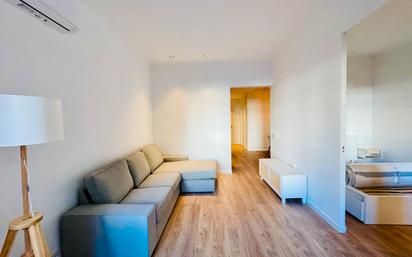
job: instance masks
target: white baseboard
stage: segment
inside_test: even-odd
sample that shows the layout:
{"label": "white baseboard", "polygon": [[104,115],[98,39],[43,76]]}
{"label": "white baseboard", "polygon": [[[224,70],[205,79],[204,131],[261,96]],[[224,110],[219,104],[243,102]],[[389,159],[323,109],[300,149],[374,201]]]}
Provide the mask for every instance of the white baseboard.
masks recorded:
{"label": "white baseboard", "polygon": [[346,233],[346,226],[341,226],[332,219],[325,213],[312,202],[313,201],[308,200],[307,203],[308,206],[312,209],[323,219],[333,228],[340,233]]}
{"label": "white baseboard", "polygon": [[267,151],[268,149],[268,147],[255,147],[251,148],[247,148],[247,151]]}

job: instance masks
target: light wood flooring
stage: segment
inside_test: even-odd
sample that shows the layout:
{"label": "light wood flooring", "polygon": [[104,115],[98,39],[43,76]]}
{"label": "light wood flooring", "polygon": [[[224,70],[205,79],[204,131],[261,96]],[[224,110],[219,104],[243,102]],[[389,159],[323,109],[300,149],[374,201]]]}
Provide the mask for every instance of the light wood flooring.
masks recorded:
{"label": "light wood flooring", "polygon": [[166,228],[161,238],[153,256],[160,257],[216,257],[223,256],[227,257],[260,256],[331,256],[371,256],[375,257],[392,256],[401,257],[412,256],[412,226],[388,226],[364,225],[348,214],[347,221],[348,234],[339,234],[321,219],[313,210],[297,201],[289,202],[285,205],[281,204],[280,200],[275,194],[258,176],[258,159],[266,157],[264,152],[247,152],[236,146],[233,150],[233,175],[218,175],[216,194],[191,194],[180,196]]}

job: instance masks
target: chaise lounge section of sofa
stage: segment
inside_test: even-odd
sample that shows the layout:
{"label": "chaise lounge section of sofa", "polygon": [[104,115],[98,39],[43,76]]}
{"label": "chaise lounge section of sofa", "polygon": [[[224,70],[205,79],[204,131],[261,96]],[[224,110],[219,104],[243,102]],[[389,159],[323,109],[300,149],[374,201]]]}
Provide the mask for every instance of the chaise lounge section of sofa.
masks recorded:
{"label": "chaise lounge section of sofa", "polygon": [[164,156],[156,145],[149,145],[131,155],[126,158],[99,169],[89,175],[85,180],[84,186],[79,195],[80,205],[65,213],[61,219],[62,250],[64,257],[141,257],[151,256],[172,212],[180,192],[190,193],[215,192],[216,168],[216,160],[190,160],[185,156]]}

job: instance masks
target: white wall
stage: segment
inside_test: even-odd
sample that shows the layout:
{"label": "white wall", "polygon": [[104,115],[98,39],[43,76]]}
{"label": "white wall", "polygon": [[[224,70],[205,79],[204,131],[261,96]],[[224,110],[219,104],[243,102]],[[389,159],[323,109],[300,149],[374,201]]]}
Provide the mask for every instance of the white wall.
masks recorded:
{"label": "white wall", "polygon": [[372,56],[364,56],[350,57],[348,63],[347,113],[347,152],[346,159],[347,161],[356,159],[356,148],[361,147],[375,147],[383,150],[383,158],[378,161],[396,162],[411,161],[412,150],[411,149],[412,139],[409,128],[412,111],[412,75],[410,72],[412,69],[412,43],[387,49]]}
{"label": "white wall", "polygon": [[[77,33],[70,35],[61,34],[38,22],[4,1],[0,1],[0,94],[20,94],[59,97],[63,100],[65,140],[60,142],[29,147],[29,164],[32,180],[32,194],[34,209],[45,214],[43,225],[51,252],[59,250],[58,222],[60,214],[77,204],[77,191],[86,173],[131,151],[142,145],[152,143],[152,130],[149,75],[149,68],[147,64],[128,50],[122,42],[80,2],[76,0],[68,1],[46,1],[75,23],[80,28]],[[0,241],[3,242],[8,222],[21,214],[18,148],[2,148],[0,152]],[[22,249],[22,241],[18,240],[17,249]],[[19,251],[13,251],[13,256],[18,256]]]}
{"label": "white wall", "polygon": [[268,88],[264,88],[266,89],[255,90],[247,94],[247,134],[248,142],[247,147],[248,151],[263,151],[267,150],[270,144],[269,140],[270,130],[270,92]]}
{"label": "white wall", "polygon": [[372,99],[373,74],[372,73],[372,59],[368,56],[349,56],[347,64],[347,82],[346,131],[346,161],[356,160],[357,156],[357,148],[364,147],[372,147]]}
{"label": "white wall", "polygon": [[342,98],[342,83],[345,77],[346,59],[341,37],[338,33],[325,33],[320,36],[311,35],[310,39],[306,38],[294,41],[294,44],[290,44],[282,54],[276,57],[274,64],[276,74],[271,93],[271,130],[273,135],[271,156],[276,157],[293,164],[308,175],[308,204],[314,209],[330,224],[339,231],[345,231],[344,208],[344,176],[341,165],[341,154]]}
{"label": "white wall", "polygon": [[153,89],[153,105],[154,135],[155,141],[165,153],[176,153],[187,154],[193,159],[206,158],[217,159],[221,172],[231,172],[230,97],[230,87],[270,85],[272,81],[272,63],[268,61],[255,61],[257,62],[209,63],[167,64],[153,65],[151,71],[151,78]]}
{"label": "white wall", "polygon": [[383,150],[383,161],[399,162],[404,161],[412,162],[412,140],[411,129],[412,107],[412,42],[401,46],[389,49],[375,56],[373,62],[374,77],[373,100],[373,142],[375,146]]}
{"label": "white wall", "polygon": [[[308,175],[308,204],[335,229],[342,232],[346,231],[345,218],[345,180],[344,157],[342,150],[345,138],[346,51],[342,38],[342,34],[385,2],[383,1],[368,2],[364,1],[321,1],[322,6],[334,10],[330,12],[319,12],[317,16],[308,17],[306,26],[277,51],[274,61],[274,80],[271,92],[271,112],[272,156],[294,164]],[[345,15],[339,15],[346,8]]]}

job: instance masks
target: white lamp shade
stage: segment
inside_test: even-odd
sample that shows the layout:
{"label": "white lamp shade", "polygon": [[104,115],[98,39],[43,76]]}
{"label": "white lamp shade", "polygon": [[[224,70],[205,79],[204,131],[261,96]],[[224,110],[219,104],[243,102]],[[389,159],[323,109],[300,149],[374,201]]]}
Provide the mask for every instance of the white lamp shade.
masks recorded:
{"label": "white lamp shade", "polygon": [[0,95],[0,147],[18,146],[27,145],[40,144],[55,141],[63,139],[63,128],[62,105],[60,99],[49,98],[30,96],[6,95]]}

